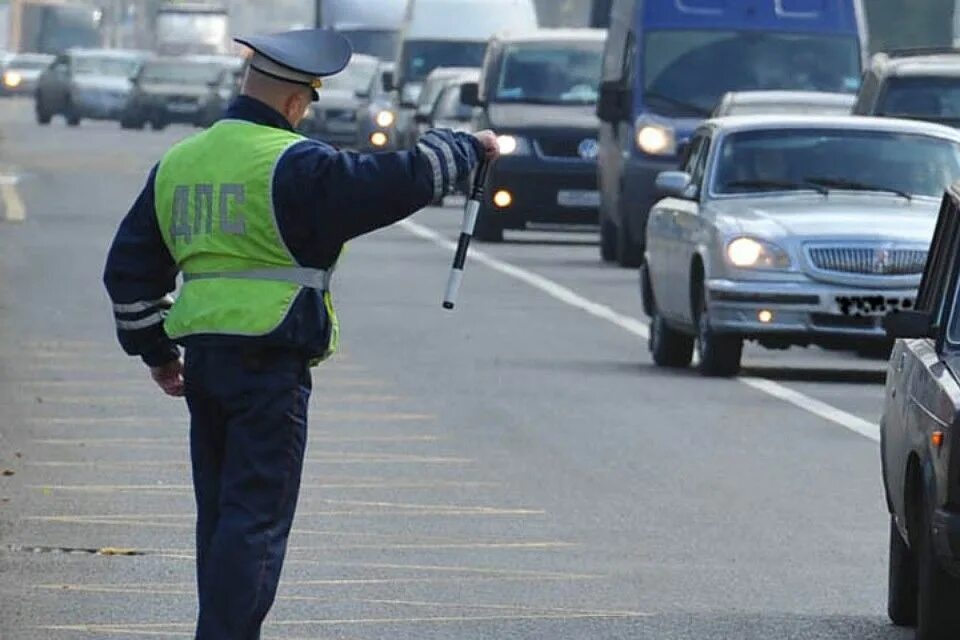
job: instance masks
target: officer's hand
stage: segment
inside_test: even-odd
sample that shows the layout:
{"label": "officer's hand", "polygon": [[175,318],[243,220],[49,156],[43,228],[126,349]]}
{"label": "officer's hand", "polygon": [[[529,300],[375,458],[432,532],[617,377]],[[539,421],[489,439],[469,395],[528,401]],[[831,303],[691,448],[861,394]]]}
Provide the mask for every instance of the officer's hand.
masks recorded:
{"label": "officer's hand", "polygon": [[490,130],[483,130],[474,134],[483,146],[485,150],[485,158],[487,162],[491,162],[497,159],[500,154],[499,147],[496,134]]}
{"label": "officer's hand", "polygon": [[150,369],[152,378],[161,389],[168,395],[174,397],[182,397],[184,393],[183,364],[181,360],[178,359],[160,367],[153,367]]}

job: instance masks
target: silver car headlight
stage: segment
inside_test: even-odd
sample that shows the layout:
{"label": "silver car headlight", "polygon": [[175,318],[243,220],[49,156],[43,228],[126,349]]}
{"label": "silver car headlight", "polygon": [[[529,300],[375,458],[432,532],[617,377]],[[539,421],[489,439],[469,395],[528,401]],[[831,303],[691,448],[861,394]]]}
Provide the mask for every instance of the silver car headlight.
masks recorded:
{"label": "silver car headlight", "polygon": [[788,253],[775,244],[748,237],[738,237],[727,243],[725,252],[727,260],[735,267],[747,269],[787,269],[792,265]]}

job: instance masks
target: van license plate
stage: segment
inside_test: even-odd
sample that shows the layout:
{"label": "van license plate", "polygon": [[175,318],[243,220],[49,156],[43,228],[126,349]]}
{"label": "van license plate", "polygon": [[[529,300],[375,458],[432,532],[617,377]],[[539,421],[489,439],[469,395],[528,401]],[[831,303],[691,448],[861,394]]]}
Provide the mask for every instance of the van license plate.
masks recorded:
{"label": "van license plate", "polygon": [[579,208],[599,208],[600,202],[600,196],[599,191],[587,190],[562,190],[558,192],[557,199],[558,205],[562,207]]}

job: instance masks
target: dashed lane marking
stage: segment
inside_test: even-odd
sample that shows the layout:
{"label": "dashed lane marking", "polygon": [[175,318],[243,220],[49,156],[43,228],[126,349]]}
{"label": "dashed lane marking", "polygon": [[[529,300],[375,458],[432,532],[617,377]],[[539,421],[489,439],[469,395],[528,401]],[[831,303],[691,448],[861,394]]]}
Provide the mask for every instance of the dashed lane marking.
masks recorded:
{"label": "dashed lane marking", "polygon": [[[165,444],[174,444],[181,445],[185,444],[182,438],[163,437],[165,438],[56,438],[34,439],[34,443],[44,445],[84,445],[88,446],[107,445]],[[443,436],[433,435],[417,435],[328,436],[311,437],[311,442],[342,443],[404,443],[437,442],[447,439]]]}
{"label": "dashed lane marking", "polygon": [[[339,489],[391,490],[449,488],[487,488],[501,486],[497,483],[473,481],[418,481],[400,482],[388,480],[376,482],[304,483],[300,489],[317,491]],[[166,484],[87,485],[27,485],[28,489],[46,492],[101,493],[139,493],[192,494],[194,490],[193,485]]]}
{"label": "dashed lane marking", "polygon": [[101,424],[121,425],[136,424],[141,424],[162,425],[176,423],[176,420],[162,418],[137,416],[109,417],[32,417],[25,421],[31,424],[74,425]]}
{"label": "dashed lane marking", "polygon": [[[605,305],[589,300],[571,289],[545,277],[494,257],[482,251],[471,249],[470,259],[495,271],[533,287],[561,302],[614,325],[644,340],[649,339],[649,328],[646,323],[636,318],[622,314]],[[751,378],[738,378],[739,382],[755,390],[785,402],[874,441],[879,443],[879,427],[850,413],[770,380]],[[431,228],[409,220],[398,222],[400,227],[413,234],[451,252],[456,251],[457,244]]]}
{"label": "dashed lane marking", "polygon": [[26,218],[26,208],[17,188],[20,178],[15,175],[0,175],[0,197],[3,201],[5,210],[5,220],[12,222],[24,222]]}
{"label": "dashed lane marking", "polygon": [[[440,456],[424,456],[405,454],[341,452],[318,452],[303,461],[305,465],[343,466],[348,465],[403,465],[407,464],[420,465],[470,465],[476,461],[469,458]],[[58,468],[111,469],[116,470],[144,468],[163,468],[178,469],[188,467],[190,462],[183,460],[134,460],[126,462],[76,461],[38,461],[26,462],[30,466]],[[151,449],[159,445],[142,445],[136,448]],[[132,445],[124,445],[131,449]]]}
{"label": "dashed lane marking", "polygon": [[[621,616],[630,617],[648,615],[638,611],[561,607],[545,607],[517,604],[508,604],[410,600],[383,598],[334,598],[327,596],[279,595],[276,600],[287,601],[314,602],[332,604],[373,604],[397,607],[464,610],[524,612],[543,614],[587,615],[604,616]],[[166,588],[162,590],[132,588],[124,586],[87,587],[83,585],[36,585],[35,588],[46,590],[58,589],[80,592],[103,593],[131,593],[157,595],[169,595],[195,597],[195,590],[186,584],[173,588]],[[289,587],[292,583],[284,581],[285,587]]]}
{"label": "dashed lane marking", "polygon": [[[547,620],[620,619],[636,619],[648,617],[653,614],[641,612],[627,613],[543,613],[458,616],[431,616],[329,619],[320,618],[309,620],[276,620],[268,624],[272,627],[315,627],[370,625],[426,624],[455,624],[473,622],[491,622]],[[193,629],[196,623],[155,623],[135,624],[102,625],[92,624],[68,625],[47,625],[34,628],[49,631],[73,631],[90,633],[137,634],[152,630],[164,630],[163,635],[179,637],[192,637],[182,634],[176,634],[177,629]]]}

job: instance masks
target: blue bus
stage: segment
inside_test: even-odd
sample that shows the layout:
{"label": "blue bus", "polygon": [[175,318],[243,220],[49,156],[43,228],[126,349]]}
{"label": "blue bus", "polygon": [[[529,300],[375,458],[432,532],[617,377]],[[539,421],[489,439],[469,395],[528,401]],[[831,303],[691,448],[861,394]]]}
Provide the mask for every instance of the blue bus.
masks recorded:
{"label": "blue bus", "polygon": [[677,167],[690,135],[726,92],[742,90],[802,90],[856,93],[867,54],[866,23],[860,0],[613,0],[598,109],[601,121],[599,165],[601,256],[624,266],[638,266],[643,258],[647,213],[658,198],[653,185],[659,172]]}

